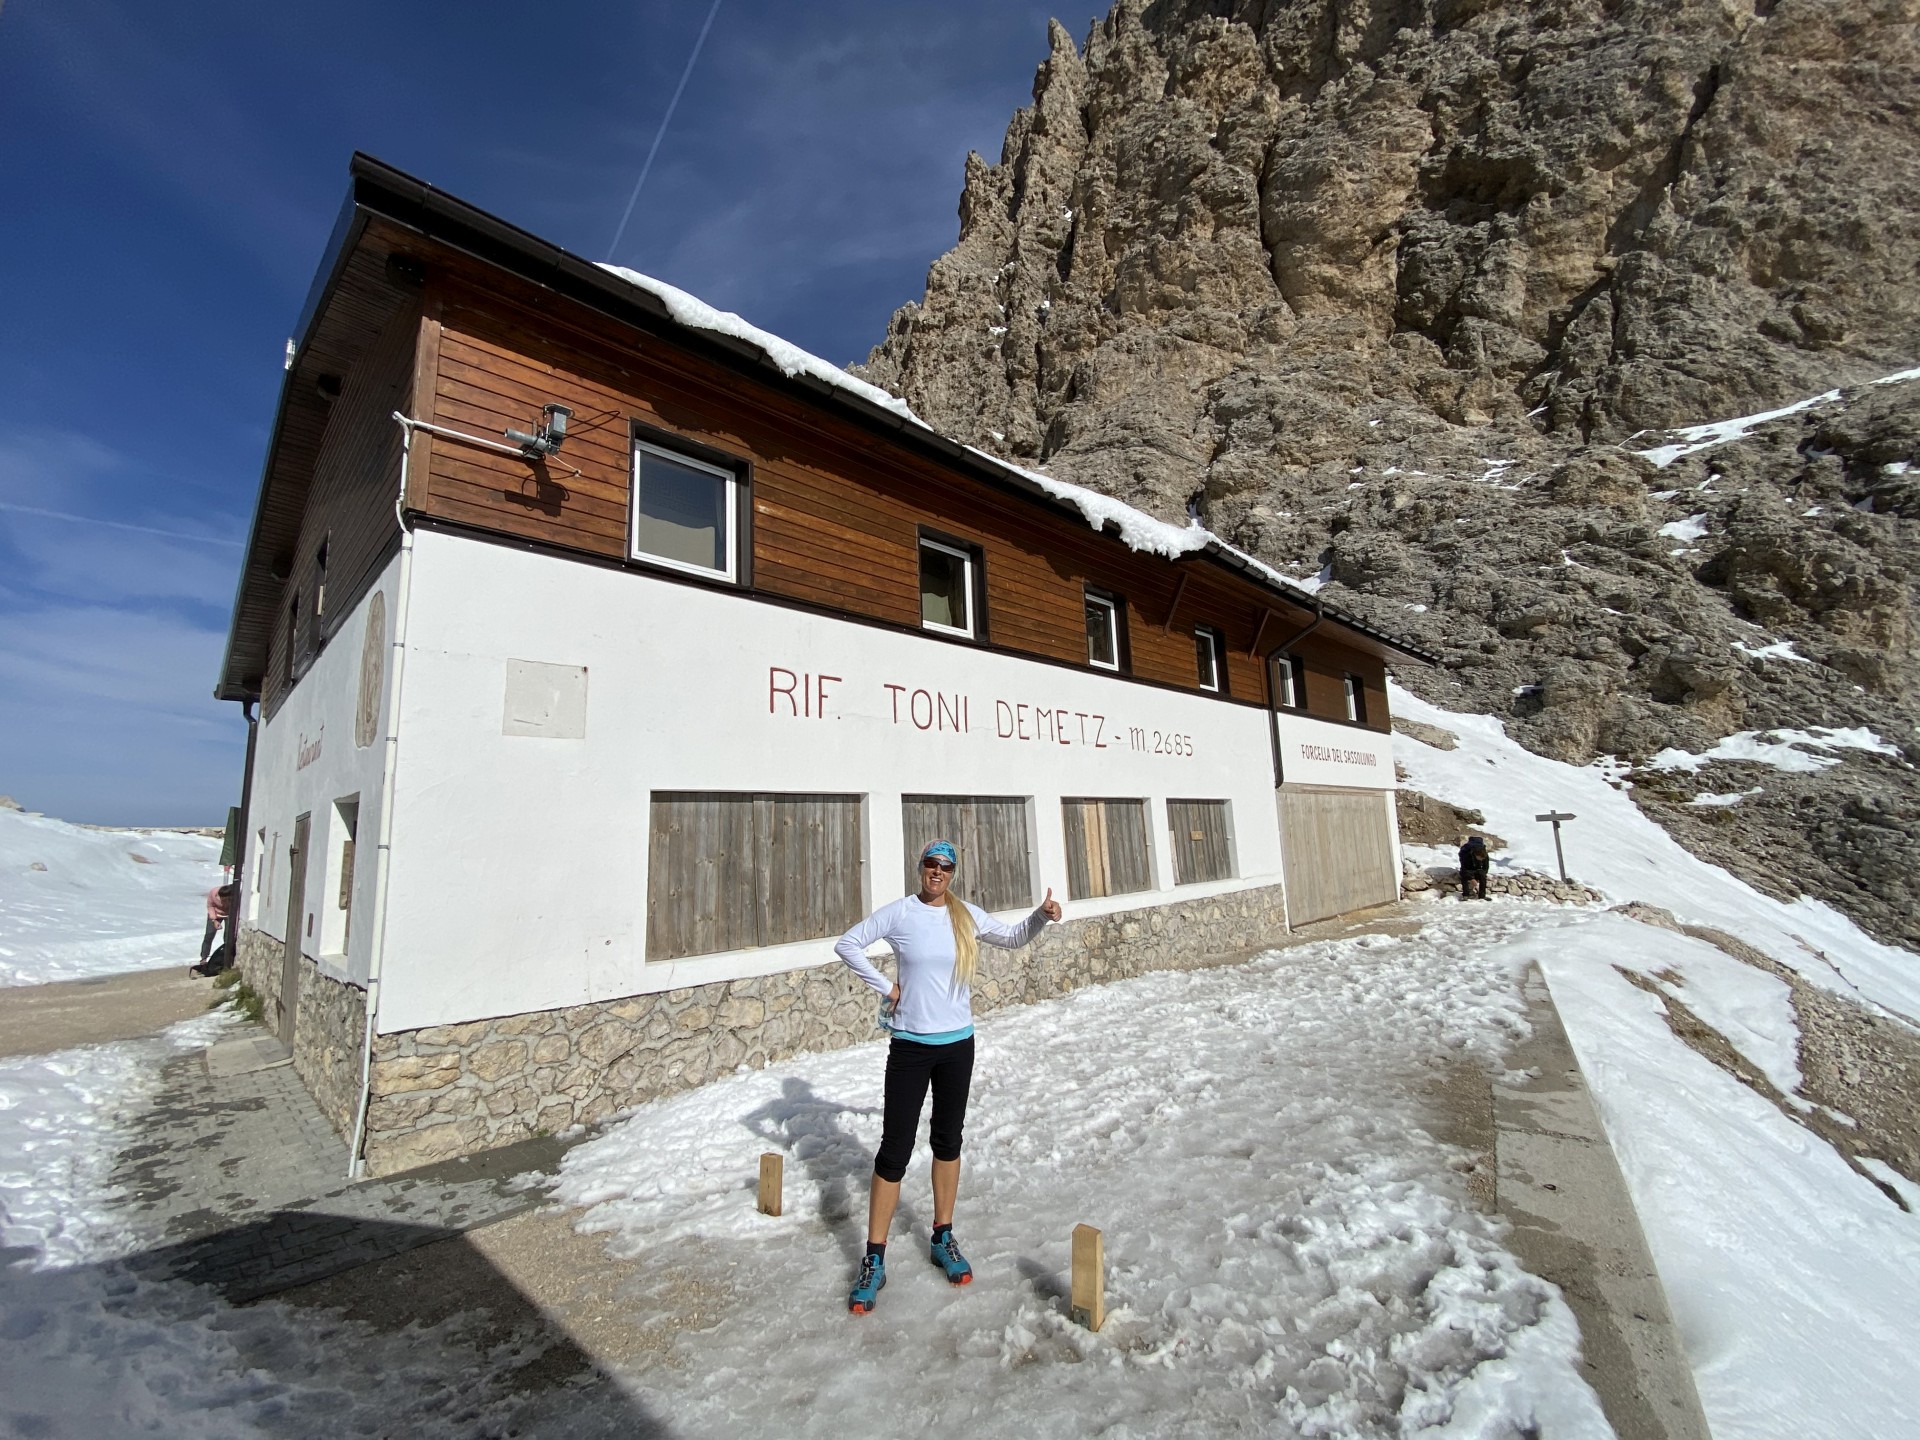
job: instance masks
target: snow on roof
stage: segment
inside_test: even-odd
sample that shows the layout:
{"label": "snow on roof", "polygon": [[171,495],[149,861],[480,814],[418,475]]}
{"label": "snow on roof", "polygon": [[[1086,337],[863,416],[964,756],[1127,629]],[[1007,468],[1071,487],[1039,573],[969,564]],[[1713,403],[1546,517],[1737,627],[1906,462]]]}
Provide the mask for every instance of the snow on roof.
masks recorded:
{"label": "snow on roof", "polygon": [[[1171,559],[1215,548],[1285,590],[1309,597],[1325,582],[1325,574],[1307,582],[1287,575],[1234,546],[1193,520],[1180,527],[1109,496],[1012,463],[968,444],[964,449],[982,462],[1024,480],[1054,498],[1074,506],[1096,532],[1110,525],[1130,549]],[[938,435],[900,398],[749,322],[737,314],[712,307],[684,290],[626,267],[603,263],[600,268],[656,298],[678,324],[740,340],[758,349],[788,377],[806,376],[888,411],[932,435]]]}
{"label": "snow on roof", "polygon": [[789,378],[804,375],[858,395],[861,399],[890,411],[921,428],[928,428],[902,400],[777,336],[752,325],[737,314],[716,309],[686,291],[628,268],[604,263],[601,268],[656,297],[678,324],[736,338],[758,348]]}

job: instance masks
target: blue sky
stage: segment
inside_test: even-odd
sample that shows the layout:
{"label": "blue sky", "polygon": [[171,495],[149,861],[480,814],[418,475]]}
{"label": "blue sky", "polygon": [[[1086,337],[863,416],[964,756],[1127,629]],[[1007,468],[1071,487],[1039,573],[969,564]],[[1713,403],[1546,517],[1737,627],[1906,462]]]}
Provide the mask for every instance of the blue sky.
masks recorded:
{"label": "blue sky", "polygon": [[[214,824],[237,799],[245,729],[237,706],[210,699],[291,328],[344,194],[348,155],[359,147],[589,258],[603,259],[708,8],[706,3],[284,3],[6,0],[0,12],[0,509],[0,788],[29,808],[91,823]],[[954,241],[963,158],[973,148],[992,158],[1046,51],[1047,5],[1010,0],[812,0],[806,4],[724,0],[614,259],[670,281],[840,363],[863,357],[895,306],[918,297],[928,263]],[[1088,15],[1061,16],[1082,37]]]}

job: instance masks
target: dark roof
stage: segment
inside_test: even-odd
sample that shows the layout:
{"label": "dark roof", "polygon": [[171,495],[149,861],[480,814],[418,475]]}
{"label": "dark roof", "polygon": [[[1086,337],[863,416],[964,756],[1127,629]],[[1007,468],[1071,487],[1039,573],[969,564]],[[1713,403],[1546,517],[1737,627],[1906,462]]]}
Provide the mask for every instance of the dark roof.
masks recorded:
{"label": "dark roof", "polygon": [[[1027,472],[959,443],[844,385],[807,372],[790,373],[749,338],[681,322],[659,295],[363,153],[352,156],[348,195],[301,313],[274,426],[216,698],[242,700],[258,697],[286,565],[290,560],[327,411],[315,385],[321,373],[341,374],[405,296],[406,284],[384,270],[384,257],[360,254],[358,242],[374,217],[445,244],[638,328],[707,354],[778,388],[802,393],[941,458],[950,467],[1018,492],[1035,503],[1084,520],[1079,507],[1051,493]],[[1203,557],[1234,570],[1290,607],[1323,617],[1402,655],[1436,665],[1439,657],[1341,610],[1215,537],[1171,564]]]}

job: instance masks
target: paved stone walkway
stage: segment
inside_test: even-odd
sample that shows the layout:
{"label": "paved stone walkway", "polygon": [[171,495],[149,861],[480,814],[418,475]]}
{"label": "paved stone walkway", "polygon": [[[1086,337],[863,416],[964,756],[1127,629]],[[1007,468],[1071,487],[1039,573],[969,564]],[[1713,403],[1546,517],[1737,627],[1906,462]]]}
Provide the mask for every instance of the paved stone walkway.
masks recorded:
{"label": "paved stone walkway", "polygon": [[[348,1144],[333,1128],[288,1064],[210,1077],[204,1051],[171,1060],[137,1142],[123,1152],[112,1180],[127,1196],[122,1214],[150,1243],[137,1262],[142,1270],[209,1283],[238,1304],[396,1255],[534,1207],[541,1197],[512,1183],[516,1176],[555,1165],[564,1144],[551,1138],[376,1180],[348,1181]],[[266,1032],[255,1029],[238,1037],[244,1042],[269,1042]]]}

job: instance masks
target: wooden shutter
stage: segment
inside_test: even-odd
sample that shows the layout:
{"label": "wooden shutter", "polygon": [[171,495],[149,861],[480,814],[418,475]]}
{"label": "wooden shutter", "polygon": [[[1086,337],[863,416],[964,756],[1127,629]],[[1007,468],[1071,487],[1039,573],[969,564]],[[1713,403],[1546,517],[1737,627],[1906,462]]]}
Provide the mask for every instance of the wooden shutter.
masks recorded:
{"label": "wooden shutter", "polygon": [[1228,803],[1221,800],[1169,800],[1167,804],[1172,855],[1177,885],[1231,878],[1232,870],[1228,831]]}
{"label": "wooden shutter", "polygon": [[860,802],[857,796],[719,792],[657,792],[651,797],[647,959],[659,960],[732,951],[839,934],[860,918]]}
{"label": "wooden shutter", "polygon": [[963,898],[986,910],[1000,911],[1032,907],[1035,902],[1027,824],[1027,802],[1019,797],[906,796],[902,803],[907,894],[918,892],[920,850],[932,839],[952,840],[959,860],[953,889]]}
{"label": "wooden shutter", "polygon": [[1141,799],[1063,799],[1063,813],[1068,861],[1069,894],[1076,899],[1144,891],[1153,887],[1147,829],[1147,802]]}

